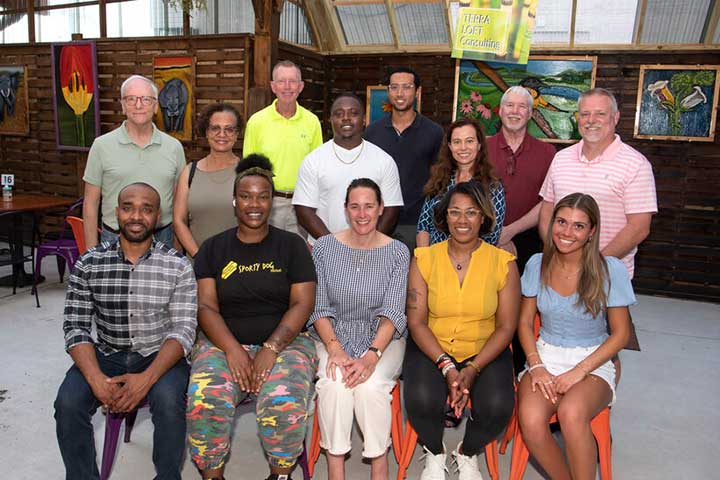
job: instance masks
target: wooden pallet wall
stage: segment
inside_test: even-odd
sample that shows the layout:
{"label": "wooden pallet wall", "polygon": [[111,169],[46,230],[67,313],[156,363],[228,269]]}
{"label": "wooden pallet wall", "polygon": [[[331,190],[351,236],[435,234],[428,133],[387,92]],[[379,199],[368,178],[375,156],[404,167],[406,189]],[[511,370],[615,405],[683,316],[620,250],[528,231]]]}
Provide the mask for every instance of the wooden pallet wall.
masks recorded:
{"label": "wooden pallet wall", "polygon": [[[105,133],[117,127],[124,119],[119,98],[120,85],[129,75],[138,74],[152,77],[152,61],[156,55],[193,55],[196,60],[196,78],[195,85],[196,113],[209,103],[222,101],[233,104],[242,113],[245,109],[246,93],[252,49],[252,37],[247,35],[225,35],[182,38],[110,39],[96,41],[101,118],[101,132]],[[0,46],[0,57],[3,64],[23,64],[28,66],[28,90],[30,117],[30,136],[0,136],[0,172],[16,174],[16,192],[56,194],[74,198],[82,196],[83,184],[82,179],[87,157],[85,152],[60,151],[56,149],[52,97],[52,79],[50,45],[46,44]],[[192,142],[185,142],[187,160],[197,160],[207,154],[207,141],[203,138],[197,138]],[[59,218],[45,223],[56,224]],[[240,140],[237,147],[239,154],[242,144]]]}
{"label": "wooden pallet wall", "polygon": [[[720,301],[720,176],[720,127],[713,143],[633,140],[633,132],[639,72],[641,64],[720,64],[720,50],[646,53],[629,51],[615,52],[582,52],[598,56],[596,85],[612,90],[618,98],[621,114],[618,131],[623,139],[648,157],[654,168],[660,212],[653,218],[651,234],[641,245],[636,260],[635,286],[638,292],[682,297],[716,302]],[[350,90],[364,97],[366,85],[378,85],[388,66],[405,65],[415,68],[422,78],[422,113],[445,126],[451,123],[454,81],[455,60],[445,55],[347,55],[328,57],[329,103],[339,91]],[[579,55],[570,51],[534,51],[535,54]]]}

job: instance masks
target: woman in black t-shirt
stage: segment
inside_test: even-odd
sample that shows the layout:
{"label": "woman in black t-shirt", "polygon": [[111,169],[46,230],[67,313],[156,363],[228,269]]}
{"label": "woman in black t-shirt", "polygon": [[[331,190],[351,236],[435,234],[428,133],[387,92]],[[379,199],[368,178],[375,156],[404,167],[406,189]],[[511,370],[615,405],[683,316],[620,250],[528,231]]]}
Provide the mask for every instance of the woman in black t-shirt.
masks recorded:
{"label": "woman in black t-shirt", "polygon": [[203,479],[221,479],[229,449],[235,406],[251,393],[257,395],[256,410],[259,436],[268,461],[271,473],[267,480],[288,478],[302,451],[317,359],[313,342],[303,328],[314,306],[316,279],[314,265],[305,243],[298,235],[268,225],[274,187],[269,159],[259,155],[250,155],[238,164],[232,200],[239,226],[210,238],[202,245],[195,258],[195,269],[198,282],[198,321],[201,329],[192,356],[192,368],[188,393],[188,430],[191,458],[201,471]]}

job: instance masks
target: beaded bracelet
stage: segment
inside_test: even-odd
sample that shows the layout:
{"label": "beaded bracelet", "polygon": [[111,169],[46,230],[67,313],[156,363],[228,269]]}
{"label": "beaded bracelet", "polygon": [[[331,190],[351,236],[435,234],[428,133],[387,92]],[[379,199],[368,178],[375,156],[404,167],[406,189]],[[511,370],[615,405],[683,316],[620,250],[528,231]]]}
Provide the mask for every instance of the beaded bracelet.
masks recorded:
{"label": "beaded bracelet", "polygon": [[264,342],[263,344],[263,348],[266,348],[273,352],[277,355],[280,353],[278,347],[268,342]]}
{"label": "beaded bracelet", "polygon": [[472,368],[476,371],[476,375],[479,375],[480,371],[480,369],[474,362],[470,361],[465,365]]}
{"label": "beaded bracelet", "polygon": [[452,369],[456,369],[456,365],[455,367],[454,363],[450,362],[450,363],[444,366],[441,371],[443,377],[446,377],[448,372]]}
{"label": "beaded bracelet", "polygon": [[536,352],[533,352],[529,353],[526,357],[528,360],[531,356],[535,355],[533,356],[538,356],[539,359],[539,354]]}
{"label": "beaded bracelet", "polygon": [[449,355],[445,353],[440,354],[434,363],[438,366],[445,361],[452,361]]}

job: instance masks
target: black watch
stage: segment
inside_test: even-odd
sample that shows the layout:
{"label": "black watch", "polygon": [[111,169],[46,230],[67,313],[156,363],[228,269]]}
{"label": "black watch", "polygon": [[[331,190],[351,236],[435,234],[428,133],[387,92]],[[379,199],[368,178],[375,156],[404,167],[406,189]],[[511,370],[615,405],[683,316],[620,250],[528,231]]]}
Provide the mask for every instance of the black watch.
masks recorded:
{"label": "black watch", "polygon": [[372,346],[368,348],[368,351],[375,353],[379,360],[382,356],[382,351],[381,351],[376,347]]}

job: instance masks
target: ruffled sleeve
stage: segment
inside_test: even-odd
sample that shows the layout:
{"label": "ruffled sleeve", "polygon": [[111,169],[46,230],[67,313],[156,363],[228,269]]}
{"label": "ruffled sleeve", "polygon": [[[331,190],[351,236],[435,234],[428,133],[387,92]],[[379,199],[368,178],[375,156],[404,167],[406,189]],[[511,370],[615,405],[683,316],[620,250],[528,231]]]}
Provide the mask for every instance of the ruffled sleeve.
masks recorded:
{"label": "ruffled sleeve", "polygon": [[621,260],[614,257],[605,257],[606,262],[608,267],[610,284],[609,288],[607,304],[608,307],[616,307],[629,306],[636,303],[636,299],[627,269]]}
{"label": "ruffled sleeve", "polygon": [[496,268],[498,284],[497,291],[501,291],[505,286],[509,269],[508,264],[513,261],[517,258],[510,253],[502,249],[496,248],[497,252],[497,263]]}
{"label": "ruffled sleeve", "polygon": [[528,260],[525,266],[524,272],[521,278],[521,283],[522,295],[526,297],[536,297],[538,294],[540,282],[540,274],[542,259],[542,253],[536,253]]}
{"label": "ruffled sleeve", "polygon": [[307,322],[307,326],[310,327],[319,319],[325,317],[330,318],[333,323],[337,315],[335,308],[331,305],[328,290],[328,284],[327,271],[325,263],[325,255],[327,252],[328,241],[333,236],[327,235],[319,239],[313,247],[312,256],[314,262],[317,275],[317,284],[315,305],[315,309]]}

